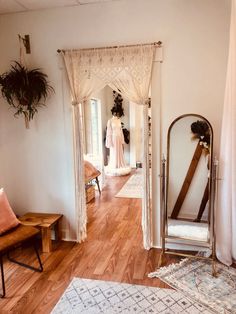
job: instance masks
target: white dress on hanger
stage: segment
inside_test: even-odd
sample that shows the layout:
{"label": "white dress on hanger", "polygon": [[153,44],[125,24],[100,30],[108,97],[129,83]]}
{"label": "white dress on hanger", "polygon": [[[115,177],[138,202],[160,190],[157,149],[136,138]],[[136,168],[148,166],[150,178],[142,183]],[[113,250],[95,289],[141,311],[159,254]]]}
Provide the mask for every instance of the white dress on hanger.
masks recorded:
{"label": "white dress on hanger", "polygon": [[105,169],[106,174],[111,175],[124,175],[130,173],[131,170],[130,167],[127,167],[125,162],[124,155],[124,137],[122,129],[121,122],[119,118],[115,116],[114,116],[109,120],[108,121],[107,125],[106,140],[106,147],[110,149],[110,154],[108,166]]}

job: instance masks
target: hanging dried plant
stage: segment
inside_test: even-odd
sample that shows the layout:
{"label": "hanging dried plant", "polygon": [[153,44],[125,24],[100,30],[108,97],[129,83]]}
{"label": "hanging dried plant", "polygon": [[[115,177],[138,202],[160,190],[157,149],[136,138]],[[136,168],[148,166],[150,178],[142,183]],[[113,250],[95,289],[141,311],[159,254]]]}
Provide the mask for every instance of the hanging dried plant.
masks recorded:
{"label": "hanging dried plant", "polygon": [[113,94],[114,104],[111,110],[113,116],[116,116],[120,118],[120,117],[124,116],[123,101],[122,95],[118,93],[115,91],[113,91]]}
{"label": "hanging dried plant", "polygon": [[7,101],[9,105],[15,109],[14,116],[24,115],[26,127],[29,128],[29,121],[32,120],[35,114],[41,106],[45,106],[46,99],[50,93],[54,91],[54,90],[49,84],[47,80],[47,75],[43,73],[40,69],[34,69],[30,70],[23,66],[19,63],[15,61],[14,65],[12,65],[10,70],[0,76],[0,82],[1,90],[3,98]]}
{"label": "hanging dried plant", "polygon": [[197,121],[191,124],[191,130],[194,135],[193,134],[193,139],[199,139],[199,143],[202,147],[206,154],[209,154],[210,136],[210,129],[208,123],[204,121],[198,120]]}

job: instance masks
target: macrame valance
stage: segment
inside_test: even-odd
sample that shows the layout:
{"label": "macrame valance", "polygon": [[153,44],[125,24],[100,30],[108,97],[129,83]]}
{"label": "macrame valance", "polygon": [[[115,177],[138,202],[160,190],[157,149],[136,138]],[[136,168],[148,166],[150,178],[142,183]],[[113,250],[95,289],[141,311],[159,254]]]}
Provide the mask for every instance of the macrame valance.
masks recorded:
{"label": "macrame valance", "polygon": [[73,100],[72,104],[82,103],[88,99],[92,93],[101,89],[108,85],[113,89],[121,93],[125,97],[138,104],[143,104],[147,103],[152,68],[152,64],[154,56],[155,48],[154,44],[142,45],[127,47],[90,49],[86,50],[67,50],[63,52],[64,59],[70,83],[71,91]]}

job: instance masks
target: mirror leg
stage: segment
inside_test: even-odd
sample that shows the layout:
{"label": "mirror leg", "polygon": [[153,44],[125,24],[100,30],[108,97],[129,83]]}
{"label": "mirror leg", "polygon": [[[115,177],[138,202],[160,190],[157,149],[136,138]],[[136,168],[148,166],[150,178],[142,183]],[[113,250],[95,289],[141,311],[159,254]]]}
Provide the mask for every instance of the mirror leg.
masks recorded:
{"label": "mirror leg", "polygon": [[216,259],[214,257],[212,260],[212,275],[213,277],[217,277],[216,263]]}
{"label": "mirror leg", "polygon": [[160,268],[164,262],[165,260],[165,255],[164,250],[162,250],[159,257],[158,264],[158,268]]}
{"label": "mirror leg", "polygon": [[212,275],[213,277],[217,277],[216,262],[216,257],[215,242],[213,238],[212,256]]}

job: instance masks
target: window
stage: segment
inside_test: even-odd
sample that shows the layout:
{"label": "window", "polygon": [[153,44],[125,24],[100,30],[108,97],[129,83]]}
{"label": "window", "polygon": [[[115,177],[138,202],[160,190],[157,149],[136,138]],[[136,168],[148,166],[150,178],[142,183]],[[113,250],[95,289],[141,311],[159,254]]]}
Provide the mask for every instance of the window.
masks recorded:
{"label": "window", "polygon": [[91,137],[90,141],[91,145],[91,154],[94,155],[99,155],[100,151],[99,150],[99,139],[100,141],[99,132],[99,125],[98,120],[99,122],[98,111],[98,100],[94,99],[91,99],[90,102],[91,120],[91,129],[90,133]]}

